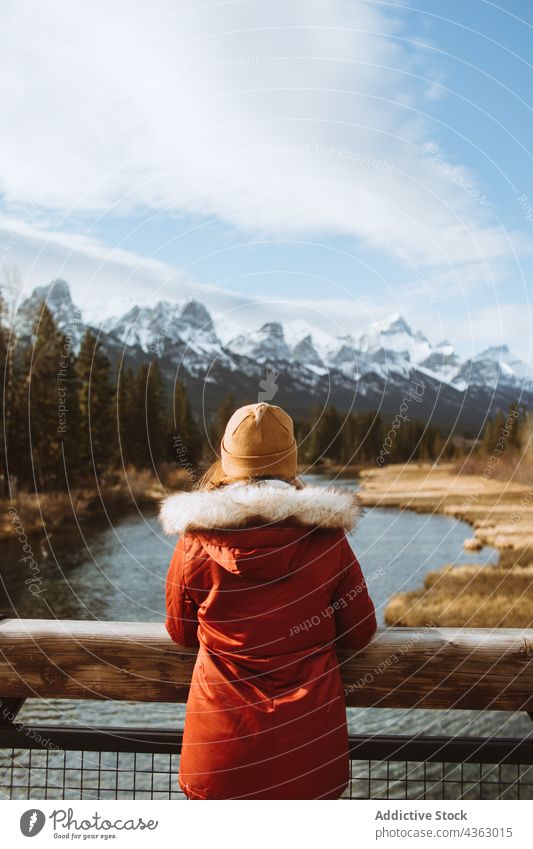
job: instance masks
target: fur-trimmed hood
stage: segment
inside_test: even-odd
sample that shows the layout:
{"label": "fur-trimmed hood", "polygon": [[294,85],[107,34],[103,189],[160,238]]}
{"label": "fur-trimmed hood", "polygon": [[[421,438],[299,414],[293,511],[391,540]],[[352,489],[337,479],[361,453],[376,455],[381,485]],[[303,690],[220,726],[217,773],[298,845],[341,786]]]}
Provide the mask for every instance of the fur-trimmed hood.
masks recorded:
{"label": "fur-trimmed hood", "polygon": [[164,532],[170,536],[197,530],[226,530],[246,527],[252,524],[265,525],[289,521],[304,527],[314,527],[328,529],[341,529],[348,533],[355,527],[360,511],[357,496],[351,491],[338,488],[309,485],[299,489],[280,481],[237,483],[209,491],[181,492],[168,497],[163,501],[160,512],[160,519]]}

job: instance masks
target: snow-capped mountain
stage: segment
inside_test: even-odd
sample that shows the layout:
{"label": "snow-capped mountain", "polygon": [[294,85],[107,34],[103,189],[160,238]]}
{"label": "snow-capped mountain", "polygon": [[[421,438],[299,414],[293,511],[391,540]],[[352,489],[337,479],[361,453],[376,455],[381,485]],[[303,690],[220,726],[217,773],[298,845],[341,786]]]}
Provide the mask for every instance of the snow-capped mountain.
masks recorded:
{"label": "snow-capped mountain", "polygon": [[307,334],[304,338],[299,341],[294,347],[292,351],[292,355],[295,361],[303,365],[324,371],[327,370],[323,360],[318,352],[311,334]]}
{"label": "snow-capped mountain", "polygon": [[453,347],[446,339],[434,346],[428,356],[419,363],[419,368],[422,370],[426,369],[433,374],[437,374],[443,382],[451,382],[456,376],[460,367],[460,361]]}
{"label": "snow-capped mountain", "polygon": [[467,360],[457,369],[452,381],[453,385],[460,389],[465,389],[471,385],[497,387],[501,382],[518,390],[531,384],[531,374],[526,364],[512,354],[506,344],[500,346],[492,346],[472,358]]}
{"label": "snow-capped mountain", "polygon": [[79,342],[84,329],[80,310],[75,305],[72,299],[68,283],[60,278],[47,285],[35,288],[31,296],[24,300],[17,312],[15,324],[17,333],[23,337],[31,337],[36,318],[44,301],[52,313],[59,327],[65,332],[71,333],[74,339]]}
{"label": "snow-capped mountain", "polygon": [[373,322],[357,341],[356,347],[363,353],[376,354],[382,351],[399,355],[393,359],[398,363],[402,359],[412,364],[418,364],[429,357],[433,349],[426,337],[420,332],[414,333],[403,317],[394,313],[390,318],[382,322]]}
{"label": "snow-capped mountain", "polygon": [[241,334],[227,344],[228,349],[238,355],[248,357],[259,363],[289,363],[293,359],[291,350],[286,342],[283,327],[280,322],[267,322],[257,330],[246,334]]}
{"label": "snow-capped mountain", "polygon": [[219,342],[215,332],[211,316],[202,304],[194,300],[189,300],[180,305],[172,304],[167,301],[160,301],[152,308],[135,306],[119,318],[111,318],[104,321],[101,327],[106,331],[112,333],[128,345],[136,344],[147,350],[156,347],[161,347],[166,341],[175,343],[181,341],[196,345],[200,340],[205,344],[215,344]]}
{"label": "snow-capped mountain", "polygon": [[[360,336],[332,335],[301,320],[285,322],[268,321],[260,327],[248,330],[223,318],[220,330],[205,306],[195,298],[176,303],[161,301],[152,306],[134,306],[122,316],[106,320],[96,330],[113,363],[134,364],[158,357],[164,376],[171,382],[178,372],[187,382],[197,402],[212,408],[231,390],[238,401],[254,400],[267,367],[278,374],[276,401],[299,413],[323,403],[335,404],[342,409],[379,409],[385,414],[394,414],[413,381],[424,384],[424,400],[417,404],[417,417],[429,416],[450,424],[460,415],[463,422],[477,424],[497,409],[506,409],[514,399],[533,404],[533,379],[527,365],[511,354],[507,346],[493,347],[462,362],[448,340],[433,345],[423,333],[414,331],[398,313],[384,321],[372,323]],[[20,336],[29,335],[41,303],[45,300],[61,328],[79,340],[88,327],[81,320],[66,281],[58,280],[36,289],[20,307],[16,323]]]}

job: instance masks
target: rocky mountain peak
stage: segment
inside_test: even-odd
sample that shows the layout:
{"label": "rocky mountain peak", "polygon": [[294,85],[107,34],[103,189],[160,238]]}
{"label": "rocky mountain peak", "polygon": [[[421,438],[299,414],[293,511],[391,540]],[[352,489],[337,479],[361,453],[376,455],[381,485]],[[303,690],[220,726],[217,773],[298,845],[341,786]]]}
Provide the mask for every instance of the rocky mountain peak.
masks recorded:
{"label": "rocky mountain peak", "polygon": [[502,344],[498,345],[490,346],[477,355],[476,355],[475,359],[492,359],[498,361],[507,359],[508,355],[510,355],[510,351],[507,344]]}
{"label": "rocky mountain peak", "polygon": [[294,359],[298,362],[321,368],[324,368],[324,363],[314,345],[312,335],[308,334],[293,348],[292,352]]}
{"label": "rocky mountain peak", "polygon": [[29,336],[44,302],[52,313],[59,327],[63,330],[70,328],[75,335],[77,326],[81,321],[81,314],[73,302],[69,286],[67,282],[61,279],[57,279],[46,285],[36,287],[30,296],[24,300],[18,309],[15,324],[18,333],[22,336]]}
{"label": "rocky mountain peak", "polygon": [[376,323],[375,328],[384,334],[391,334],[404,333],[413,337],[413,332],[410,326],[404,318],[404,317],[397,313],[395,313],[380,323]]}
{"label": "rocky mountain peak", "polygon": [[260,332],[266,336],[272,336],[284,339],[284,332],[283,325],[279,322],[266,322],[260,327]]}
{"label": "rocky mountain peak", "polygon": [[196,299],[191,298],[183,305],[180,316],[182,320],[206,332],[213,331],[214,327],[212,317],[204,305]]}

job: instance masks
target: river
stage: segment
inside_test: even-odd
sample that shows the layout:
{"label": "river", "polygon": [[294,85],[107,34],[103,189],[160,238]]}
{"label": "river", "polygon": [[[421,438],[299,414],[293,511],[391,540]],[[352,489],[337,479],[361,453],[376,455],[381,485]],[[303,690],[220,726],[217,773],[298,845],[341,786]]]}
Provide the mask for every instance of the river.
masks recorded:
{"label": "river", "polygon": [[[21,618],[56,618],[138,621],[164,621],[164,581],[174,542],[164,537],[159,527],[155,510],[149,510],[111,523],[52,534],[49,545],[37,538],[31,541],[42,575],[42,594],[33,596],[24,582],[28,576],[21,558],[19,540],[0,540],[3,585],[0,589],[0,611],[10,616],[14,609]],[[466,524],[448,517],[391,509],[373,508],[366,510],[350,540],[362,566],[382,624],[384,606],[393,593],[421,586],[425,573],[446,564],[480,563],[487,564],[497,561],[497,552],[490,548],[468,553],[463,550],[463,540],[473,533]],[[529,735],[533,726],[527,715],[500,712],[348,709],[350,733],[411,733],[517,736]],[[181,727],[184,717],[184,705],[28,699],[19,714],[21,721],[38,723],[158,726]],[[308,477],[311,482],[328,482],[324,477]],[[356,483],[343,480],[341,485],[356,489]]]}

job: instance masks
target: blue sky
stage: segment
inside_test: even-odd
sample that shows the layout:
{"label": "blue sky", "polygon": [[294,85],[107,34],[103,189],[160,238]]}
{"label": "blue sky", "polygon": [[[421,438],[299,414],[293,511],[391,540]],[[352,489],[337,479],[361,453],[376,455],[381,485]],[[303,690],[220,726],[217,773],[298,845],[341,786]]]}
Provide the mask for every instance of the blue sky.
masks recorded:
{"label": "blue sky", "polygon": [[76,300],[94,321],[138,303],[198,295],[221,320],[252,327],[271,319],[300,317],[330,332],[359,332],[368,323],[398,311],[435,342],[448,337],[463,355],[503,341],[528,362],[533,362],[530,306],[533,230],[532,114],[531,110],[533,7],[527,0],[507,0],[504,8],[490,2],[370,2],[359,0],[186,3],[166,2],[58,3],[6,2],[0,35],[2,119],[0,133],[0,260],[4,268],[18,267],[25,292],[60,275],[69,281]]}

